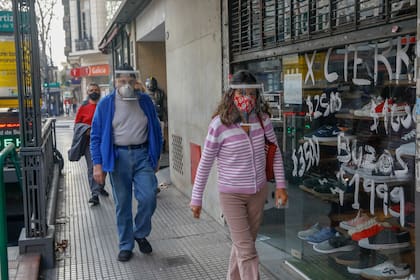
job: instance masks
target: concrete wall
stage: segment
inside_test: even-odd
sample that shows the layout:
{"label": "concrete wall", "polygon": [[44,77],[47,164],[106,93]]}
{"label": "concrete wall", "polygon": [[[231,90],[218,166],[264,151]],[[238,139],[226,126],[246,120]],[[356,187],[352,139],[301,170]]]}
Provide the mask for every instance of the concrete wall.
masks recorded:
{"label": "concrete wall", "polygon": [[[207,133],[207,128],[214,110],[221,97],[222,87],[221,21],[221,9],[219,0],[198,1],[194,0],[179,0],[177,1],[166,1],[166,16],[165,20],[166,42],[167,86],[169,124],[168,126],[169,136],[171,172],[171,181],[186,195],[191,196],[192,183],[191,185],[190,142],[202,147]],[[204,209],[220,222],[221,211],[219,204],[215,168],[215,164],[206,188],[203,205]],[[173,165],[174,155],[173,135],[180,137],[182,141],[182,172],[175,170]]]}
{"label": "concrete wall", "polygon": [[166,0],[153,0],[141,13],[136,19],[136,41],[140,41],[149,33],[165,21],[165,16],[166,10],[165,6],[166,4]]}

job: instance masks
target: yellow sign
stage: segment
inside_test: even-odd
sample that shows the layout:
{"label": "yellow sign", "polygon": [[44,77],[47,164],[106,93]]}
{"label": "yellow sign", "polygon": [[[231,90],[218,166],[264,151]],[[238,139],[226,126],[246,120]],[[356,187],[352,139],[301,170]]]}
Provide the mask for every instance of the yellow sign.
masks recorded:
{"label": "yellow sign", "polygon": [[17,96],[17,84],[16,69],[16,65],[15,46],[14,41],[0,41],[0,96]]}

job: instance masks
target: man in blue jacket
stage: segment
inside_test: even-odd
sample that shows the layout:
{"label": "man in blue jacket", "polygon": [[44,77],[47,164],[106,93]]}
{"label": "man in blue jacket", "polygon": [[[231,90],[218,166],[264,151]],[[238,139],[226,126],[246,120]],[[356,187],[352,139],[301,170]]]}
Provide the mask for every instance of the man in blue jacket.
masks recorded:
{"label": "man in blue jacket", "polygon": [[[134,90],[136,75],[131,66],[125,64],[115,70],[116,88],[111,94],[101,99],[97,106],[92,123],[90,148],[94,166],[93,177],[100,184],[104,184],[106,171],[110,177],[116,209],[117,226],[119,238],[119,248],[118,261],[130,261],[135,240],[138,244],[140,251],[145,254],[151,254],[152,248],[146,237],[151,233],[151,219],[156,207],[156,199],[157,179],[155,175],[162,148],[162,134],[159,121],[152,101],[148,95]],[[138,204],[133,227],[132,198],[133,191]]]}

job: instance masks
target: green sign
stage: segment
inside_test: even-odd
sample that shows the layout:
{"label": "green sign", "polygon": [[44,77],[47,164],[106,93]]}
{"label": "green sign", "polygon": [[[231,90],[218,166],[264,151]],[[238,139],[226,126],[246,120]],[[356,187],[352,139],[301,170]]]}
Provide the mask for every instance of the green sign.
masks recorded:
{"label": "green sign", "polygon": [[20,147],[20,139],[19,135],[0,135],[0,150],[4,149],[6,147],[11,143],[14,143],[16,147],[16,148]]}
{"label": "green sign", "polygon": [[60,83],[58,82],[55,82],[51,83],[45,83],[43,84],[44,88],[58,88],[60,87]]}
{"label": "green sign", "polygon": [[14,31],[13,16],[13,12],[9,11],[0,11],[0,32],[9,33],[13,33]]}

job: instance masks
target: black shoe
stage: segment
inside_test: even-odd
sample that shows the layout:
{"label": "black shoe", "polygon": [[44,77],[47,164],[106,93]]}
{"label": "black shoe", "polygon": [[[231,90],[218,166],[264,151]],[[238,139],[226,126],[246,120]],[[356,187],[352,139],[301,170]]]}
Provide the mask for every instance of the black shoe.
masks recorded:
{"label": "black shoe", "polygon": [[133,254],[132,255],[132,251],[126,250],[121,250],[118,255],[118,261],[125,262],[130,260]]}
{"label": "black shoe", "polygon": [[152,248],[150,244],[147,240],[146,238],[137,238],[135,239],[137,242],[141,253],[142,252],[144,254],[148,254],[152,253]]}
{"label": "black shoe", "polygon": [[89,201],[87,202],[92,203],[93,206],[95,206],[99,204],[100,203],[99,201],[99,197],[97,195],[93,195],[89,200]]}
{"label": "black shoe", "polygon": [[106,190],[102,188],[101,190],[100,188],[100,195],[107,197],[109,196],[109,194]]}

